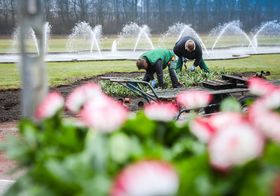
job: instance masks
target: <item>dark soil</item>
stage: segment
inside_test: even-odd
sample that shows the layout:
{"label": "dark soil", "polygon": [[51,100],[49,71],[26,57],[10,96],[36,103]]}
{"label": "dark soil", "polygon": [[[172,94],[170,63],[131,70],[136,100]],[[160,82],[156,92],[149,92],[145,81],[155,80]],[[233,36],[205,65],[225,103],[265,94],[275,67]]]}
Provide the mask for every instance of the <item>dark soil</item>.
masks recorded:
{"label": "dark soil", "polygon": [[[20,99],[21,89],[16,89],[18,90],[0,90],[0,123],[3,122],[7,122],[17,120],[21,119],[20,118],[21,110]],[[101,79],[101,77],[122,77],[135,78],[140,76],[144,74],[140,72],[128,72],[130,73],[122,72],[113,72],[115,73],[110,73],[89,78],[77,81],[71,84],[67,85],[58,86],[58,87],[50,89],[51,91],[55,90],[59,92],[65,97],[71,92],[73,91],[73,89],[81,85],[89,82],[93,82],[98,83]],[[130,102],[126,104],[129,108],[129,109],[133,111],[137,109],[138,109],[138,104],[140,101],[144,101],[144,100],[140,98],[130,97],[129,100]],[[246,72],[248,73],[245,73],[235,74],[242,77],[251,77],[255,75],[257,73],[253,72]],[[68,116],[72,114],[70,114],[66,112],[66,116]],[[117,96],[116,99],[120,99]]]}
{"label": "dark soil", "polygon": [[[0,123],[9,121],[18,120],[20,119],[21,109],[20,98],[21,92],[20,88],[16,90],[0,90]],[[55,90],[61,93],[65,98],[71,91],[72,93],[73,89],[81,85],[89,82],[93,82],[98,83],[101,79],[101,77],[126,77],[133,78],[141,76],[144,73],[138,72],[131,72],[129,73],[110,73],[102,75],[92,77],[92,78],[85,79],[77,81],[69,85],[64,85],[60,86],[50,89],[50,91]]]}

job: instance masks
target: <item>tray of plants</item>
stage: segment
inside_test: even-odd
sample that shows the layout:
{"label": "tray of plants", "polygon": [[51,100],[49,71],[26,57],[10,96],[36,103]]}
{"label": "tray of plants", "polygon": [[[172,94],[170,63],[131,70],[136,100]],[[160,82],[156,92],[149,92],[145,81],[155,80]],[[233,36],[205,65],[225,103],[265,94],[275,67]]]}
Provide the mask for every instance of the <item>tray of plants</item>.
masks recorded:
{"label": "tray of plants", "polygon": [[208,112],[216,111],[221,101],[227,97],[233,96],[238,98],[244,96],[248,93],[247,82],[246,84],[247,79],[239,76],[229,75],[222,74],[221,79],[213,80],[207,80],[203,82],[198,86],[190,87],[186,88],[182,87],[183,88],[167,89],[161,89],[153,88],[151,84],[147,82],[131,78],[113,77],[104,77],[100,79],[104,80],[108,80],[111,82],[117,83],[125,87],[131,91],[144,99],[148,102],[155,101],[155,102],[166,101],[173,101],[179,93],[183,92],[187,90],[199,90],[208,91],[213,97],[211,104],[207,108]]}

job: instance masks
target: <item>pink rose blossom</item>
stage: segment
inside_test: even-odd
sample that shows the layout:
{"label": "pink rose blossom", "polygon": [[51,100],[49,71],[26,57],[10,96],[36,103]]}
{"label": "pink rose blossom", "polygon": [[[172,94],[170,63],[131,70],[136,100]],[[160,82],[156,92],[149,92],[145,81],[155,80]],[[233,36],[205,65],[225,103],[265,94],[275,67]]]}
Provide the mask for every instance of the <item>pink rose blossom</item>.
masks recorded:
{"label": "pink rose blossom", "polygon": [[149,161],[142,161],[131,165],[125,168],[117,177],[113,185],[111,192],[111,196],[138,196],[159,195],[176,195],[178,189],[179,183],[178,177],[176,173],[172,167],[167,163],[160,161],[155,161],[151,160]]}
{"label": "pink rose blossom", "polygon": [[100,86],[94,83],[90,83],[86,84],[76,88],[68,97],[66,101],[66,107],[71,111],[75,113],[79,112],[84,103],[96,96],[98,96],[103,93],[102,92]]}
{"label": "pink rose blossom", "polygon": [[223,112],[221,113],[217,113],[213,115],[209,118],[210,124],[216,129],[220,129],[220,130],[226,127],[231,124],[238,124],[242,123],[246,121],[242,114],[233,112]]}
{"label": "pink rose blossom", "polygon": [[38,106],[36,109],[35,114],[35,118],[38,120],[51,117],[55,115],[55,114],[59,109],[63,108],[64,104],[64,100],[62,96],[57,92],[51,92],[46,96]]}
{"label": "pink rose blossom", "polygon": [[264,104],[263,106],[267,109],[272,109],[270,110],[276,109],[280,107],[280,89],[279,88],[272,91],[262,98],[260,99],[263,103]]}
{"label": "pink rose blossom", "polygon": [[264,140],[262,136],[258,132],[257,130],[247,123],[239,124],[230,125],[226,127],[222,130],[217,132],[210,142],[208,146],[211,164],[215,167],[222,170],[228,169],[235,165],[241,165],[246,163],[260,156],[262,152],[264,144]]}
{"label": "pink rose blossom", "polygon": [[214,114],[208,118],[197,117],[197,118],[193,120],[190,124],[190,130],[201,142],[205,143],[209,142],[214,135],[215,135],[217,131],[221,131],[227,127],[227,126],[232,125],[238,124],[246,122],[246,119],[239,113],[229,112],[226,112],[222,113],[218,113]]}
{"label": "pink rose blossom", "polygon": [[199,117],[195,119],[190,123],[190,129],[191,133],[197,137],[201,142],[206,143],[211,139],[216,132],[216,131],[212,125],[210,124],[209,119],[204,118],[200,117]]}
{"label": "pink rose blossom", "polygon": [[176,116],[178,112],[178,110],[176,106],[174,104],[170,103],[151,103],[153,104],[146,105],[144,108],[145,115],[149,118],[155,120],[166,122],[173,120]]}
{"label": "pink rose blossom", "polygon": [[269,138],[270,138],[275,141],[280,142],[280,115],[274,112],[269,112],[261,114],[262,118],[261,119],[259,118],[256,119],[256,123],[259,128],[263,133],[265,135]]}
{"label": "pink rose blossom", "polygon": [[278,108],[280,105],[277,107],[277,104],[274,104],[279,100],[275,100],[273,104],[272,100],[275,98],[273,95],[266,98],[258,100],[249,108],[249,120],[253,123],[255,127],[257,127],[261,130],[263,134],[269,138],[278,142],[280,142],[280,114],[272,110],[274,109],[270,107],[273,106],[277,108]]}
{"label": "pink rose blossom", "polygon": [[248,81],[248,85],[250,93],[254,94],[255,95],[262,96],[267,94],[275,89],[275,86],[267,81],[263,79],[255,77],[253,78],[252,78]]}
{"label": "pink rose blossom", "polygon": [[177,97],[177,102],[181,105],[187,109],[194,109],[198,108],[205,107],[209,104],[212,98],[211,94],[205,91],[194,90],[190,90],[180,93]]}
{"label": "pink rose blossom", "polygon": [[86,103],[80,114],[81,121],[85,123],[87,125],[99,131],[106,132],[110,132],[116,130],[124,123],[127,118],[128,114],[127,110],[118,102],[109,97],[105,95],[101,95],[99,96],[94,98]]}

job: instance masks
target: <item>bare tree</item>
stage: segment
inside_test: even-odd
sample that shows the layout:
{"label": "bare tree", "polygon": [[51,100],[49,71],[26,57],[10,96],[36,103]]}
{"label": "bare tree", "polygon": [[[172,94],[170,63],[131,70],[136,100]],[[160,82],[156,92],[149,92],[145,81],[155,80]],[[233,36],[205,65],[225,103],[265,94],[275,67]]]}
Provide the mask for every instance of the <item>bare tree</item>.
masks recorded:
{"label": "bare tree", "polygon": [[[244,30],[249,30],[254,27],[265,21],[272,20],[280,20],[279,10],[280,8],[280,1],[278,0],[223,0],[133,0],[49,0],[45,0],[45,12],[47,20],[53,27],[53,33],[64,34],[68,34],[73,26],[80,21],[85,21],[93,25],[99,24],[103,25],[103,33],[118,33],[124,24],[131,22],[136,22],[140,24],[148,24],[152,29],[155,34],[166,30],[168,26],[177,22],[182,22],[188,24],[192,24],[197,31],[206,32],[218,24],[228,22],[232,20],[240,20],[243,24]],[[16,15],[15,8],[16,0],[0,0],[0,34],[10,33],[14,28]]]}

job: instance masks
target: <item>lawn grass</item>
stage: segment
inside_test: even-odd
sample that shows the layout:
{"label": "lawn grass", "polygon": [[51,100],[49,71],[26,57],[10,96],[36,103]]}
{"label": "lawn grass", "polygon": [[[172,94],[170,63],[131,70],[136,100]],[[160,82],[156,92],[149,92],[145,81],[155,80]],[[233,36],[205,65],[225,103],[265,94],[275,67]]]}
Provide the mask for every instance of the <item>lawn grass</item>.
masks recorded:
{"label": "lawn grass", "polygon": [[272,72],[268,79],[280,79],[280,54],[275,54],[271,55],[253,55],[247,58],[242,59],[228,60],[206,61],[209,66],[211,70],[222,71],[223,69],[227,72],[239,73],[242,72],[259,72],[263,70],[264,71],[268,71]]}
{"label": "lawn grass", "polygon": [[[48,42],[48,52],[68,52],[67,45],[67,35],[63,36],[51,36]],[[217,47],[243,46],[249,46],[249,41],[245,37],[239,36],[222,36],[216,46]],[[178,35],[171,37],[167,37],[163,39],[162,35],[151,35],[151,39],[154,47],[158,47],[173,48],[176,41]],[[17,52],[12,46],[14,41],[9,37],[0,37],[0,53],[6,53]],[[100,41],[100,48],[103,50],[110,50],[112,46],[114,40],[118,39],[118,35],[113,35],[109,36],[103,35]],[[125,49],[129,48],[133,50],[137,37],[133,37],[131,38],[126,38],[122,40],[118,43],[117,48],[121,49]],[[266,36],[264,37],[259,37],[258,40],[260,45],[280,45],[280,37],[270,37]],[[205,34],[200,35],[200,36],[205,45],[208,49],[212,47],[217,37],[212,37]],[[81,40],[80,47],[76,47],[76,49],[85,50],[90,50],[90,44],[89,40]],[[142,40],[139,44],[137,48],[140,49],[150,47],[146,40]],[[30,44],[31,51],[35,51],[35,46],[32,39],[28,43]]]}
{"label": "lawn grass", "polygon": [[[128,72],[137,71],[136,67],[133,61],[94,61],[90,62],[70,62],[64,63],[66,62],[58,63],[47,63],[48,77],[50,87],[56,86],[64,84],[68,84],[72,83],[77,80],[83,79],[102,74],[112,72]],[[12,89],[20,87],[20,76],[18,66],[15,64],[0,64],[0,89]]]}
{"label": "lawn grass", "polygon": [[[70,84],[77,80],[83,79],[102,74],[112,72],[128,72],[137,71],[134,61],[94,61],[90,62],[79,62],[47,63],[48,67],[48,75],[49,83],[52,87],[64,84]],[[251,56],[247,58],[234,60],[228,60],[206,61],[209,66],[211,70],[215,71],[238,72],[251,72],[270,71],[271,73],[270,79],[280,79],[280,54],[276,54],[274,55],[257,55]],[[20,88],[20,77],[19,70],[16,64],[0,64],[0,89],[11,89]],[[190,61],[189,65],[192,63]]]}
{"label": "lawn grass", "polygon": [[12,39],[4,38],[6,39],[2,38],[0,40],[0,53],[7,53],[11,51],[9,51],[13,44],[13,43]]}
{"label": "lawn grass", "polygon": [[92,62],[88,62],[66,63],[48,63],[49,81],[50,85],[53,86],[57,86],[57,85],[73,83],[74,81],[106,73],[115,72],[128,72],[137,71],[136,67],[133,61],[94,61]]}

